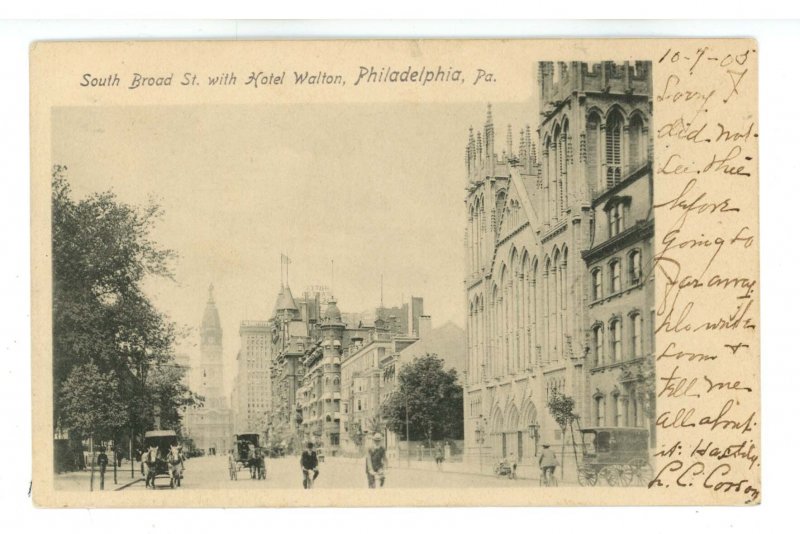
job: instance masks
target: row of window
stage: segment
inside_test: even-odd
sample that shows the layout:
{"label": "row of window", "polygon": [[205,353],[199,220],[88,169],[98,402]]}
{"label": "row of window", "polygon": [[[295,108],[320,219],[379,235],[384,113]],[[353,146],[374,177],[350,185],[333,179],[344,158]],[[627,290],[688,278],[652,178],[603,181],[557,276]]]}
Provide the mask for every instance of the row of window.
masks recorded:
{"label": "row of window", "polygon": [[[621,317],[613,317],[606,326],[601,321],[593,326],[593,337],[595,361],[597,367],[621,362],[627,359],[639,358],[643,356],[643,339],[642,335],[643,329],[642,315],[637,311],[629,313],[627,328],[623,324],[625,320]],[[625,336],[626,329],[628,333],[627,344]]]}
{"label": "row of window", "polygon": [[594,422],[596,426],[641,427],[645,427],[645,419],[639,400],[633,396],[628,396],[617,394],[608,398],[604,395],[597,395],[594,399]]}
{"label": "row of window", "polygon": [[[614,258],[609,262],[607,267],[608,273],[608,282],[607,287],[604,283],[604,270],[600,265],[591,271],[592,287],[592,300],[598,300],[603,298],[606,294],[610,295],[622,291],[622,262],[620,258]],[[641,251],[637,249],[628,253],[627,258],[627,287],[631,287],[639,285],[642,281],[641,256]]]}

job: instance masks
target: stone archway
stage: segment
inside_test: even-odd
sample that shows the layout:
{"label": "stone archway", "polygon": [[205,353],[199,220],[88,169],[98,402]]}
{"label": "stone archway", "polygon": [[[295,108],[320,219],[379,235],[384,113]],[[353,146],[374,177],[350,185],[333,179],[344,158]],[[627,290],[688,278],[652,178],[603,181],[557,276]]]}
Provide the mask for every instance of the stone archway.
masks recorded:
{"label": "stone archway", "polygon": [[531,429],[533,425],[540,424],[538,420],[538,413],[535,405],[531,399],[527,399],[523,405],[522,416],[522,420],[523,440],[522,438],[523,450],[521,460],[524,459],[526,463],[535,463],[537,454],[539,453],[537,440],[531,434]]}
{"label": "stone archway", "polygon": [[489,444],[491,448],[491,453],[493,458],[502,458],[504,455],[504,440],[505,420],[503,416],[502,411],[499,406],[496,406],[492,413],[492,417],[490,421],[490,425]]}
{"label": "stone archway", "polygon": [[504,434],[504,439],[505,445],[504,450],[505,456],[509,456],[513,452],[518,462],[523,453],[522,433],[520,428],[519,413],[515,405],[511,404],[507,409],[506,423],[506,431]]}

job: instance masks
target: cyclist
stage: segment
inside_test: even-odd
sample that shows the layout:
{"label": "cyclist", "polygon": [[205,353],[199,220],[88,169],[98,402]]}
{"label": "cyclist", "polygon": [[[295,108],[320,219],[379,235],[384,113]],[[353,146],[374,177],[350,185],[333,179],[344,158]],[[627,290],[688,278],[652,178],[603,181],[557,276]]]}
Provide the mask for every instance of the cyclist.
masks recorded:
{"label": "cyclist", "polygon": [[[306,450],[302,453],[300,462],[303,474],[303,487],[306,489],[311,489],[314,481],[319,475],[317,453],[313,450],[314,446],[313,442],[308,442],[306,446]],[[313,472],[313,477],[311,476],[311,472]]]}
{"label": "cyclist", "polygon": [[554,475],[555,469],[559,462],[554,452],[550,448],[548,443],[542,444],[543,450],[539,458],[539,464],[541,471],[541,476],[545,486],[553,485],[556,483]]}

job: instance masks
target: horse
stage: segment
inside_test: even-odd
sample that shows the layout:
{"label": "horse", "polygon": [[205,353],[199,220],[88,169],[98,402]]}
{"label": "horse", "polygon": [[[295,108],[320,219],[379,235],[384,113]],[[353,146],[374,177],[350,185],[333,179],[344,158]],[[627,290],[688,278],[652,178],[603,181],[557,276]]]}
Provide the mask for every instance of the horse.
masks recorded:
{"label": "horse", "polygon": [[155,488],[155,480],[157,473],[157,464],[159,461],[159,452],[157,447],[152,447],[143,454],[142,463],[144,470],[146,487]]}
{"label": "horse", "polygon": [[172,447],[167,456],[167,461],[170,477],[170,487],[180,487],[181,483],[183,464],[182,456],[177,447]]}

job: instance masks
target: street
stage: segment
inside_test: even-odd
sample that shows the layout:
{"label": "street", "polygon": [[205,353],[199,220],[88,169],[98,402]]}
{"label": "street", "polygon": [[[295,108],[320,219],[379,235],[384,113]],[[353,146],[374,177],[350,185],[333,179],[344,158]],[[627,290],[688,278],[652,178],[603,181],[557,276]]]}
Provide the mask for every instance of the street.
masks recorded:
{"label": "street", "polygon": [[[250,479],[249,469],[238,470],[238,480],[229,480],[227,457],[211,456],[192,459],[186,462],[186,469],[180,490],[203,489],[240,489],[244,487],[278,489],[297,489],[303,487],[298,457],[288,457],[268,460],[266,481]],[[439,472],[431,462],[430,468],[408,468],[403,466],[391,467],[387,470],[386,487],[395,488],[453,488],[538,486],[538,480],[526,479],[512,480],[491,476],[468,473],[448,472],[448,464]],[[319,466],[320,474],[313,487],[323,489],[366,488],[367,484],[363,459],[339,458],[328,458]],[[125,491],[147,491],[142,481],[125,489]],[[157,489],[169,489],[168,478],[158,478]]]}

